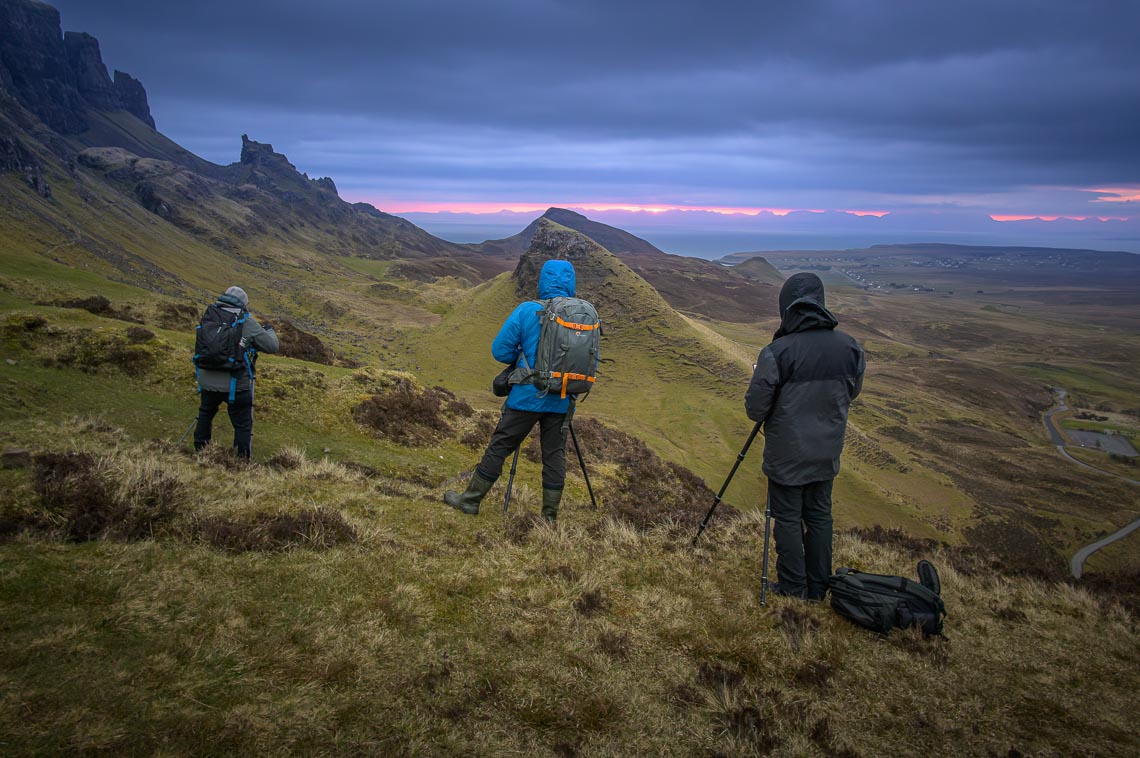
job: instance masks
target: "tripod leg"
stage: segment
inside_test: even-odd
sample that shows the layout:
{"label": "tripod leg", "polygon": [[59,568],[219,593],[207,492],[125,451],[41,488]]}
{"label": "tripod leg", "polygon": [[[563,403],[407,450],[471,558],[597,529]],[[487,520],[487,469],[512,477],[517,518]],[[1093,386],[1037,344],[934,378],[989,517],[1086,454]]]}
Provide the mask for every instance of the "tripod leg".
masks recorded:
{"label": "tripod leg", "polygon": [[766,500],[765,517],[765,523],[761,585],[761,595],[760,604],[763,608],[766,604],[766,598],[768,586],[769,539],[770,535],[771,506],[770,489]]}
{"label": "tripod leg", "polygon": [[716,496],[709,510],[699,526],[697,534],[693,538],[691,545],[695,547],[701,535],[705,530],[712,516],[724,495],[737,470],[743,461],[756,436],[761,430],[761,422],[757,422],[737,458],[725,481]]}
{"label": "tripod leg", "polygon": [[591,500],[593,509],[598,511],[598,506],[595,498],[581,451],[579,442],[571,422],[568,425],[585,481]]}
{"label": "tripod leg", "polygon": [[196,416],[190,425],[178,440],[175,446],[181,446],[184,441],[197,424],[197,418]]}
{"label": "tripod leg", "polygon": [[505,516],[508,511],[512,488],[517,468],[518,461],[521,448],[521,442],[520,445],[515,449],[511,468],[509,475],[504,501],[503,512]]}

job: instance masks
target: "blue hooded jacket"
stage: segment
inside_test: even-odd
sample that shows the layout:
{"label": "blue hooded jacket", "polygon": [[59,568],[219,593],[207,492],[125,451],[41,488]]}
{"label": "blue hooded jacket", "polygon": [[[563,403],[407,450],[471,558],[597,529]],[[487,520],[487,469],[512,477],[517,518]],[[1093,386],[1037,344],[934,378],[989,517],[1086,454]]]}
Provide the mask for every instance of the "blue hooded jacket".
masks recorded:
{"label": "blue hooded jacket", "polygon": [[[525,355],[527,366],[535,365],[541,325],[538,313],[542,308],[540,303],[533,301],[522,302],[509,316],[492,342],[492,353],[495,360],[505,364],[513,364],[521,353]],[[560,260],[550,260],[543,265],[538,282],[538,297],[543,300],[559,297],[576,297],[576,275],[571,263]],[[568,413],[570,398],[563,399],[555,392],[540,398],[537,388],[529,384],[519,384],[513,386],[506,402],[507,407],[515,410],[550,413]]]}

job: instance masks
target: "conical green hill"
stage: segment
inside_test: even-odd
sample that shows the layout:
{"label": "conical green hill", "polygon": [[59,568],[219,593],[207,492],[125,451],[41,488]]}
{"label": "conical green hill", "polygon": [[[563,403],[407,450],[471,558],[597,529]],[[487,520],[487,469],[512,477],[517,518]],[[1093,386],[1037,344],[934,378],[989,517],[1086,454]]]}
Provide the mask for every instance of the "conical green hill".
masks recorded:
{"label": "conical green hill", "polygon": [[[418,335],[411,349],[424,383],[440,382],[455,391],[490,395],[490,380],[503,367],[492,358],[489,345],[506,318],[522,300],[537,298],[537,277],[543,263],[551,259],[569,260],[576,267],[578,296],[593,302],[604,326],[598,382],[578,412],[609,422],[640,438],[668,460],[684,464],[709,482],[723,476],[724,462],[732,458],[751,426],[743,411],[742,398],[747,385],[751,358],[729,354],[724,340],[672,309],[653,287],[611,253],[584,235],[545,219],[513,274],[504,274],[465,293],[438,324]],[[733,492],[755,491],[759,480],[759,466],[741,477]]]}
{"label": "conical green hill", "polygon": [[747,278],[782,286],[783,277],[777,269],[763,256],[756,256],[734,266],[731,270]]}
{"label": "conical green hill", "polygon": [[[744,367],[717,348],[705,342],[688,321],[675,311],[651,285],[613,254],[585,235],[542,218],[527,252],[521,256],[513,276],[519,298],[535,297],[538,275],[545,261],[555,259],[566,260],[574,265],[577,277],[578,296],[591,301],[599,311],[607,344],[617,347],[615,362],[620,362],[629,348],[644,351],[655,361],[661,376],[676,374],[698,382],[708,390],[737,393],[747,377]],[[729,386],[717,386],[709,381],[710,377],[724,381]]]}

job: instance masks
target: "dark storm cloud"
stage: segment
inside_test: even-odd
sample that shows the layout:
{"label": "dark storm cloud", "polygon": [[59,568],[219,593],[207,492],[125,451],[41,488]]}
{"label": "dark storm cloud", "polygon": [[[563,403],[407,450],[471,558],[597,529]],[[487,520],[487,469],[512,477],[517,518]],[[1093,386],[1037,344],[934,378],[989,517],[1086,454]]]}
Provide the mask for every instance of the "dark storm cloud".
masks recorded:
{"label": "dark storm cloud", "polygon": [[108,63],[136,74],[147,84],[161,128],[216,160],[233,159],[238,132],[273,142],[306,170],[333,174],[342,186],[423,183],[482,191],[505,186],[635,194],[639,192],[698,198],[763,186],[770,191],[863,191],[894,194],[991,192],[1031,185],[1135,184],[1140,164],[1140,57],[1135,40],[1140,4],[1120,2],[750,2],[746,3],[420,0],[416,2],[213,0],[174,4],[139,0],[59,1],[65,28],[89,31],[101,39]]}

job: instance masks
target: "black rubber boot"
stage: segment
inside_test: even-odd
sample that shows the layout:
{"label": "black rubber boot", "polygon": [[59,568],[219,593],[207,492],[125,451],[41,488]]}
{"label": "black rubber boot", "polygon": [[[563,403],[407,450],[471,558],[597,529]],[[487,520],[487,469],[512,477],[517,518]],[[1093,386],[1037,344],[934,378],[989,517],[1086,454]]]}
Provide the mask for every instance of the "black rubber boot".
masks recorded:
{"label": "black rubber boot", "polygon": [[473,473],[467,488],[462,494],[452,490],[445,492],[443,499],[447,505],[469,515],[478,515],[480,503],[492,487],[495,482],[485,480],[477,473]]}
{"label": "black rubber boot", "polygon": [[541,513],[544,520],[552,525],[556,522],[561,498],[563,493],[563,490],[553,490],[544,488],[542,492],[542,506]]}

